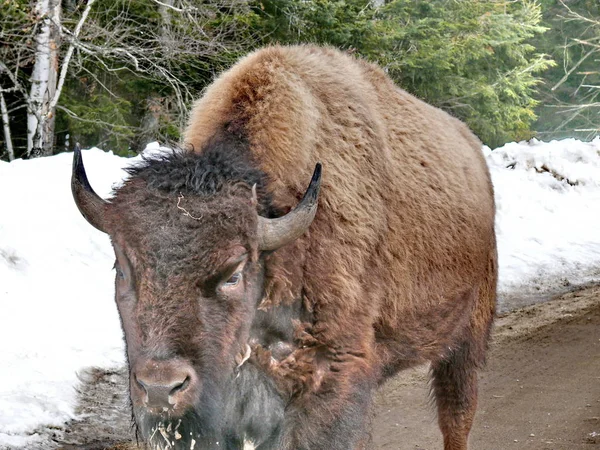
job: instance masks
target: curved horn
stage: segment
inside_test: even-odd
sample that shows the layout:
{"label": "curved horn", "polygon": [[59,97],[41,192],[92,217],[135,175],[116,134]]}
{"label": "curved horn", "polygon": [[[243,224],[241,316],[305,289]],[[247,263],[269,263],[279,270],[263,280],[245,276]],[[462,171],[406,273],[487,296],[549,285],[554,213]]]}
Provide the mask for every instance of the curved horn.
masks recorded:
{"label": "curved horn", "polygon": [[83,163],[82,156],[79,144],[77,144],[74,150],[73,159],[71,185],[72,193],[76,204],[80,212],[89,223],[100,231],[106,232],[105,227],[105,208],[108,203],[97,195],[89,183]]}
{"label": "curved horn", "polygon": [[269,219],[259,216],[258,219],[258,233],[259,249],[264,251],[275,250],[291,242],[302,235],[310,226],[316,214],[318,203],[318,196],[320,187],[321,175],[321,164],[317,163],[310,183],[301,201],[296,208],[284,216],[273,219]]}

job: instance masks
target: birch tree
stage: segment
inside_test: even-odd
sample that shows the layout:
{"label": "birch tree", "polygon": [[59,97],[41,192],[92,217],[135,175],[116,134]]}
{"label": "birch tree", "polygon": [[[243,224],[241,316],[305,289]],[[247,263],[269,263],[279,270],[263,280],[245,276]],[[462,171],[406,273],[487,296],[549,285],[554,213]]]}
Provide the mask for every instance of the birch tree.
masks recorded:
{"label": "birch tree", "polygon": [[[27,116],[27,146],[26,155],[30,157],[46,156],[52,154],[54,138],[55,113],[69,67],[76,40],[95,0],[89,0],[74,31],[70,33],[72,39],[62,61],[59,61],[60,40],[63,30],[61,19],[61,0],[36,0],[29,23],[23,23],[21,28],[31,32],[23,34],[16,33],[11,36],[14,40],[8,42],[9,50],[3,52],[2,56],[7,62],[0,61],[0,70],[13,85],[8,88],[0,87],[0,94],[7,92],[20,92]],[[10,127],[10,115],[3,95],[0,102],[6,147],[10,159],[14,157]],[[31,75],[28,80],[21,71],[22,65],[27,67],[29,60],[33,61]],[[24,86],[29,84],[29,90]]]}
{"label": "birch tree", "polygon": [[35,49],[34,64],[30,84],[31,85],[27,110],[27,141],[28,155],[39,156],[51,154],[54,134],[54,111],[50,105],[56,94],[58,67],[58,46],[60,19],[60,0],[37,0],[34,9],[34,13],[39,25],[39,31],[35,37]]}
{"label": "birch tree", "polygon": [[[184,123],[188,106],[217,71],[226,66],[250,48],[244,14],[249,13],[248,0],[104,0],[100,3],[93,0],[36,0],[30,4],[27,0],[10,0],[7,12],[0,15],[0,87],[3,127],[6,153],[10,159],[17,148],[8,151],[10,141],[21,135],[20,120],[14,120],[14,116],[25,113],[27,117],[26,151],[18,150],[20,156],[36,157],[53,154],[55,121],[58,116],[71,127],[81,124],[80,129],[125,129],[122,118],[116,128],[112,117],[102,116],[92,109],[97,98],[105,98],[110,105],[127,105],[121,86],[126,83],[150,86],[143,91],[151,91],[143,114],[136,113],[148,124],[148,138],[159,130],[155,112],[168,110],[173,128],[179,128]],[[72,94],[62,102],[62,91],[80,87],[92,94],[88,102],[85,97],[74,106]],[[131,101],[137,105],[145,102],[137,94]]]}

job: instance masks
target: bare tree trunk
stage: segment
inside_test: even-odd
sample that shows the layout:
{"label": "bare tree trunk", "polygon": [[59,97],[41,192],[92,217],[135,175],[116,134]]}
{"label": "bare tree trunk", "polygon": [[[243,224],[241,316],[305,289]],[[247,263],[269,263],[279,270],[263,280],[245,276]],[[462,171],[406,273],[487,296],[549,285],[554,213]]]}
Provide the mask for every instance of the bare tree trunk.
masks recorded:
{"label": "bare tree trunk", "polygon": [[54,136],[56,108],[52,103],[56,94],[59,69],[59,57],[60,35],[59,25],[60,23],[60,0],[54,0],[53,17],[52,25],[50,31],[50,39],[49,43],[50,49],[50,69],[49,73],[47,94],[45,98],[44,110],[43,137],[44,135],[43,146],[43,156],[47,156],[52,155],[54,144]]}
{"label": "bare tree trunk", "polygon": [[12,144],[12,139],[10,131],[10,127],[9,118],[7,107],[4,97],[3,93],[0,89],[0,110],[2,118],[4,133],[4,138],[9,160],[10,161],[14,160],[15,158],[14,152]]}
{"label": "bare tree trunk", "polygon": [[31,88],[28,109],[28,124],[27,155],[32,156],[43,156],[52,154],[55,111],[50,105],[56,91],[58,68],[58,45],[60,14],[60,0],[36,0],[35,11],[40,20],[40,30],[36,37],[36,46],[34,67],[31,78]]}
{"label": "bare tree trunk", "polygon": [[163,2],[159,3],[159,11],[161,15],[162,21],[162,38],[169,40],[169,30],[171,23],[171,8],[173,8],[173,0],[163,0]]}

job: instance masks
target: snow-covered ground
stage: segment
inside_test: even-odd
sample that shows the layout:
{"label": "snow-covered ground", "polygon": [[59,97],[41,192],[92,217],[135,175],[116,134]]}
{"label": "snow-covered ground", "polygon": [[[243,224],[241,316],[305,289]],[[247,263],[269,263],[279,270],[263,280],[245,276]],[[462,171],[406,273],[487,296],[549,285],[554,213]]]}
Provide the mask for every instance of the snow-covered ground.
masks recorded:
{"label": "snow-covered ground", "polygon": [[[77,372],[88,366],[114,367],[124,364],[123,342],[116,309],[113,303],[113,254],[108,238],[88,225],[76,209],[70,193],[71,153],[27,161],[0,162],[0,343],[0,449],[18,447],[28,448],[47,438],[41,431],[74,418]],[[600,137],[588,144],[572,139],[549,142],[511,143],[493,151],[484,148],[496,190],[500,277],[499,292],[502,305],[513,305],[534,300],[566,288],[600,280]],[[106,196],[125,174],[121,169],[133,161],[96,149],[83,152],[90,183],[100,195]]]}
{"label": "snow-covered ground", "polygon": [[600,136],[593,141],[586,143],[573,139],[568,139],[546,143],[534,139],[528,143],[510,143],[492,151],[488,148],[484,148],[494,185],[497,209],[496,228],[498,239],[499,265],[499,289],[500,309],[524,305],[558,292],[600,280]]}

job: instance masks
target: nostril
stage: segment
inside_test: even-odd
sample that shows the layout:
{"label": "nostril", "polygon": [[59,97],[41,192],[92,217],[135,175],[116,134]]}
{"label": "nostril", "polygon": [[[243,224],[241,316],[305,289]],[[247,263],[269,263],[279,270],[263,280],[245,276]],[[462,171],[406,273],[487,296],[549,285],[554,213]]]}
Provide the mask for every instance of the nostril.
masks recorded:
{"label": "nostril", "polygon": [[182,382],[178,383],[175,384],[169,393],[169,396],[172,396],[178,393],[178,392],[182,392],[186,390],[190,383],[190,376],[186,376],[186,377]]}
{"label": "nostril", "polygon": [[183,362],[176,360],[162,361],[148,360],[139,364],[131,374],[131,391],[133,404],[150,408],[166,408],[170,409],[177,408],[181,409],[189,407],[199,389],[199,384],[192,366]]}
{"label": "nostril", "polygon": [[135,381],[140,389],[146,393],[147,393],[147,385],[136,376],[138,375],[134,375],[134,377]]}

